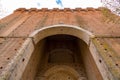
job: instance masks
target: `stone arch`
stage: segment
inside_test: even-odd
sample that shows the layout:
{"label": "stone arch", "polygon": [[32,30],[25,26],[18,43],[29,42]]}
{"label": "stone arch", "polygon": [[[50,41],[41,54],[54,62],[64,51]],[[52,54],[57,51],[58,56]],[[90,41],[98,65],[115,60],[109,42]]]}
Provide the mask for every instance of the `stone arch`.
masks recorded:
{"label": "stone arch", "polygon": [[31,34],[30,33],[29,37],[32,37],[36,45],[40,40],[41,40],[45,38],[46,37],[54,35],[61,34],[71,35],[77,37],[81,39],[87,44],[89,44],[90,38],[90,37],[94,37],[94,35],[90,32],[80,27],[71,25],[59,24],[61,25],[56,25],[44,27],[39,29],[35,31]]}
{"label": "stone arch", "polygon": [[[86,61],[94,61],[94,59],[90,53],[89,49],[89,45],[91,37],[92,37],[93,39],[94,35],[88,31],[77,26],[67,25],[63,25],[63,24],[61,25],[56,25],[44,27],[39,29],[35,31],[30,35],[29,36],[25,41],[24,43],[18,52],[14,59],[14,61],[18,61],[13,64],[14,63],[11,63],[9,68],[6,72],[9,70],[9,71],[13,69],[13,65],[16,65],[16,67],[13,72],[15,74],[10,74],[9,77],[9,79],[13,80],[14,79],[19,80],[17,79],[26,80],[30,79],[28,77],[32,78],[31,79],[35,78],[36,72],[34,71],[37,71],[37,64],[39,64],[40,58],[42,53],[43,55],[43,49],[44,43],[43,43],[45,38],[48,37],[55,35],[59,35],[60,34],[73,36],[79,38],[82,42],[82,46],[85,46],[81,48],[83,52],[83,56],[85,52],[86,54],[84,59],[88,59],[88,58],[92,60],[82,60],[87,62],[83,62],[86,64],[87,64],[89,63]],[[95,66],[97,72],[93,74],[89,71],[89,67],[86,67],[86,72],[88,69],[87,75],[89,79],[90,77],[90,80],[96,80],[97,78],[97,77],[93,75],[95,74],[101,78],[101,75],[99,72],[97,67],[96,66],[95,62],[92,62],[94,63],[89,65],[91,66]],[[19,73],[19,75],[14,75],[17,73]],[[22,61],[20,64],[19,61]],[[91,75],[92,76],[94,77],[92,79]],[[32,72],[34,72],[34,76],[33,74]],[[32,71],[31,72],[31,73],[28,72]],[[91,70],[93,69],[90,69],[90,71]],[[87,51],[86,49],[87,47]],[[80,80],[79,78],[78,80]],[[101,80],[103,79],[99,79]],[[31,65],[32,64],[34,65]],[[74,70],[73,71],[74,73]]]}
{"label": "stone arch", "polygon": [[[32,65],[33,63],[34,65],[36,59],[36,63],[39,64],[40,58],[42,62],[42,60],[41,55],[43,54],[44,42],[46,38],[56,35],[65,35],[72,36],[78,38],[76,41],[78,41],[78,45],[79,51],[81,50],[80,54],[77,56],[81,56],[79,57],[84,60],[81,61],[83,61],[87,75],[88,78],[90,78],[90,80],[96,80],[97,78],[98,77],[95,77],[100,75],[100,79],[101,78],[101,76],[99,72],[95,62],[94,62],[94,58],[93,58],[91,53],[89,49],[90,39],[95,37],[94,36],[91,32],[90,32],[84,29],[77,26],[68,25],[64,25],[62,24],[60,25],[56,25],[44,27],[39,29],[35,31],[31,34],[30,34],[28,39],[26,40],[25,45],[27,44],[28,49],[33,53],[29,53],[31,57],[31,55],[35,55],[28,59],[31,60]],[[26,66],[26,69],[28,69],[27,67],[29,67],[30,66],[30,71],[35,71],[36,68],[37,70],[37,64],[35,68],[31,67],[31,63]],[[27,80],[28,73],[29,71],[29,70],[23,73],[27,75],[23,75],[24,80]],[[71,74],[68,75],[74,75],[75,77],[76,78],[72,80],[82,80],[81,79],[81,78],[79,79],[79,75],[78,77],[75,76],[78,74],[74,73],[77,74],[75,75],[71,73]],[[47,58],[43,58],[43,63],[47,61],[48,57],[48,56],[45,55],[43,56]],[[94,72],[92,67],[95,66],[95,69],[94,71],[97,71],[95,72]],[[69,73],[69,71],[65,71],[65,73]],[[30,77],[32,78],[36,77],[34,76],[34,75]],[[93,61],[92,65],[90,62],[90,61]],[[89,67],[91,67],[92,69],[89,70]],[[32,44],[32,48],[30,44],[30,42]],[[59,69],[62,69],[60,68],[57,70],[59,73]],[[34,62],[32,62],[33,60],[31,59],[34,59]],[[62,65],[61,66],[61,67],[65,65],[64,64]],[[94,74],[91,74],[92,71]],[[52,65],[48,66],[48,67],[52,67],[50,66]],[[65,69],[67,70],[66,66]],[[30,76],[32,73],[29,74]],[[36,56],[37,54],[38,56],[38,57]],[[78,67],[80,67],[79,64]],[[74,70],[71,71],[74,72]],[[96,76],[93,76],[95,75],[96,73]],[[28,53],[27,50],[26,52]],[[98,80],[103,80],[101,79]],[[88,65],[89,63],[90,65]],[[37,57],[34,57],[35,56]],[[47,60],[44,60],[45,59]],[[49,71],[48,72],[49,74]]]}
{"label": "stone arch", "polygon": [[[53,36],[56,35],[69,35],[75,37],[76,37],[81,40],[87,45],[91,44],[90,43],[90,39],[94,37],[94,35],[90,32],[80,27],[71,25],[59,24],[61,25],[56,25],[43,27],[39,29],[34,31],[33,33],[28,36],[31,37],[35,45],[39,43],[39,42],[47,37]],[[75,76],[80,74],[78,74],[73,70],[75,69],[70,68],[69,67],[69,71],[66,71],[64,72],[66,73],[70,73],[68,72],[70,71],[74,72],[68,75],[74,75],[74,77],[77,78],[72,80],[78,80],[79,78],[79,76]],[[68,68],[66,65],[65,68],[67,70]],[[57,70],[55,70],[59,72],[59,69],[62,69],[60,68]],[[63,66],[65,65],[61,65],[61,67]],[[46,73],[50,73],[48,72],[50,71],[46,72]],[[56,66],[57,67],[52,67],[54,68],[58,67]]]}

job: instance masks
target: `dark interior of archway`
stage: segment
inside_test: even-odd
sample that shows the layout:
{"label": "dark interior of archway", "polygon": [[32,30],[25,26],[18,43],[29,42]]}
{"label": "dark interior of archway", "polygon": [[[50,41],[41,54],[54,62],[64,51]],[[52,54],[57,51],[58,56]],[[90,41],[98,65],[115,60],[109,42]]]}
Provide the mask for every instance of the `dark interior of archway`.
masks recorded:
{"label": "dark interior of archway", "polygon": [[77,61],[76,57],[75,59],[76,54],[74,53],[77,53],[77,48],[73,48],[78,45],[75,44],[77,44],[76,41],[77,38],[72,36],[64,35],[56,35],[54,36],[53,36],[46,38],[46,42],[47,48],[46,52],[49,56],[48,59],[48,63],[60,63],[58,64],[63,63],[61,64],[66,63],[76,63]]}
{"label": "dark interior of archway", "polygon": [[[43,75],[47,72],[46,71],[55,66],[64,65],[68,66],[72,68],[80,75],[79,78],[81,80],[102,80],[99,74],[99,72],[95,63],[91,55],[87,45],[84,41],[76,37],[68,35],[53,35],[55,36],[51,36],[47,37],[39,42],[36,46],[34,51],[23,74],[22,80],[73,80],[75,79],[72,79],[72,76],[67,76],[67,78],[62,78],[62,76],[52,77],[52,76],[48,79],[45,78],[47,77]],[[62,79],[57,79],[60,78]],[[29,73],[30,72],[32,73]],[[29,79],[28,78],[29,76]]]}

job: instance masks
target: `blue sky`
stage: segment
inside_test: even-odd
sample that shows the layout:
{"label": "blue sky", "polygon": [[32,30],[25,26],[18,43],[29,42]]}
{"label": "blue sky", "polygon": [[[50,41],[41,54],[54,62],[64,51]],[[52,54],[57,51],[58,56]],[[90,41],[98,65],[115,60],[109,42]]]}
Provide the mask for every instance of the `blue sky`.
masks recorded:
{"label": "blue sky", "polygon": [[66,8],[64,7],[68,8],[72,8],[81,7],[81,8],[92,7],[96,8],[102,6],[101,0],[61,0],[63,5],[63,7],[62,7],[59,5],[57,5],[56,0],[1,0],[0,4],[1,4],[3,9],[8,13],[12,13],[15,9],[22,7],[28,8],[28,9],[32,7],[38,8],[42,8],[45,7],[51,9],[56,7],[57,8]]}

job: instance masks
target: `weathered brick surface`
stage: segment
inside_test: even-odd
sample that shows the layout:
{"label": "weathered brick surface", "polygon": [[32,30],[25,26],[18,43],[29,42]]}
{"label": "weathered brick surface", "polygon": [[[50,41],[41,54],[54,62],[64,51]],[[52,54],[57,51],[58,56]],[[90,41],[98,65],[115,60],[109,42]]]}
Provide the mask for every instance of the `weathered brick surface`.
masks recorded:
{"label": "weathered brick surface", "polygon": [[[22,56],[21,59],[13,61],[17,54],[17,56],[18,56],[22,55],[27,54],[27,50],[25,54],[23,49],[22,49],[25,43],[29,44],[25,42],[29,39],[31,43],[30,44],[29,48],[33,49],[33,45],[34,47],[41,39],[51,35],[60,34],[67,34],[75,36],[85,41],[89,47],[90,50],[92,54],[93,59],[97,65],[104,80],[119,80],[120,78],[120,52],[119,54],[120,48],[120,17],[113,14],[107,10],[108,12],[105,12],[106,10],[107,9],[101,8],[96,9],[92,8],[83,9],[81,8],[71,9],[67,8],[63,9],[62,10],[57,8],[51,9],[44,8],[42,9],[36,9],[34,8],[30,9],[26,9],[22,8],[16,10],[10,15],[0,20],[0,80],[4,79],[5,78],[9,80],[10,79],[12,80],[16,74],[14,74],[18,71],[17,67],[23,65],[20,63],[16,64],[18,65],[12,64],[16,66],[15,71],[9,67],[8,68],[8,64],[15,63],[23,58]],[[77,28],[75,29],[69,28],[68,25],[76,26],[82,28],[81,32],[78,32]],[[48,26],[52,26],[57,27],[53,29],[44,30],[46,29],[44,28],[48,28]],[[14,73],[10,78],[10,74],[5,72],[9,69],[10,69],[10,73],[12,72]],[[88,35],[86,31],[90,32],[90,33],[95,36]],[[18,75],[16,79],[14,80],[17,80],[22,75]],[[19,55],[18,54],[19,49],[20,51],[21,49],[21,54]],[[29,56],[32,55],[32,51],[29,55]],[[55,25],[60,25],[58,26],[54,26]],[[68,26],[63,26],[63,25],[67,25]],[[24,64],[27,65],[27,62]],[[2,74],[6,74],[7,75],[2,75]],[[26,58],[27,60],[30,58]],[[34,62],[30,62],[31,64]],[[40,32],[38,31],[43,30]]]}
{"label": "weathered brick surface", "polygon": [[[113,21],[108,18],[107,20],[104,14],[103,16],[103,14],[102,10],[100,10],[88,8],[88,9],[70,9],[59,10],[58,8],[57,12],[55,9],[51,10],[44,9],[40,10],[27,10],[19,11],[21,10],[16,11],[11,15],[1,20],[1,25],[5,24],[9,22],[9,24],[4,26],[0,31],[1,35],[0,36],[5,36],[1,34],[8,30],[9,30],[10,26],[9,26],[11,23],[11,27],[18,21],[23,18],[16,19],[16,17],[19,17],[21,13],[22,17],[30,15],[29,16],[29,18],[28,18],[20,24],[19,25],[16,29],[11,30],[10,35],[8,35],[12,37],[13,35],[18,37],[19,36],[27,36],[35,30],[41,28],[45,26],[48,26],[60,24],[66,24],[70,25],[79,26],[95,34],[95,35],[104,36],[115,36],[119,37],[120,35],[120,30],[119,26],[120,20],[119,22],[119,18],[117,15],[115,18],[116,21]],[[13,22],[15,23],[12,23]]]}

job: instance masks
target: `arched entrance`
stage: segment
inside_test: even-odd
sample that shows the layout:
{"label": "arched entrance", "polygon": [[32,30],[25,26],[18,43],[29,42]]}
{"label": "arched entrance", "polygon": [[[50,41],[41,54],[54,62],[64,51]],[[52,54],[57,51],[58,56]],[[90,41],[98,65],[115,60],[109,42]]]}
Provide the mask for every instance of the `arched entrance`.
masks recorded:
{"label": "arched entrance", "polygon": [[[35,32],[30,35],[35,46],[34,52],[33,52],[29,61],[24,72],[21,80],[98,80],[102,80],[101,76],[93,58],[89,50],[89,46],[90,37],[95,37],[91,33],[79,27],[67,25],[57,25],[53,26],[45,27],[35,31]],[[29,79],[28,78],[29,76]]]}
{"label": "arched entrance", "polygon": [[58,34],[60,35],[55,35],[44,38],[45,44],[44,53],[43,51],[44,55],[42,57],[44,58],[40,60],[43,62],[40,63],[41,67],[39,67],[39,68],[36,79],[39,80],[43,80],[41,79],[46,80],[78,80],[80,77],[80,79],[84,78],[84,80],[87,80],[87,78],[83,64],[81,55],[78,53],[80,53],[79,50],[78,46],[79,46],[77,41],[79,40],[78,38],[73,36],[60,34],[62,35]]}

